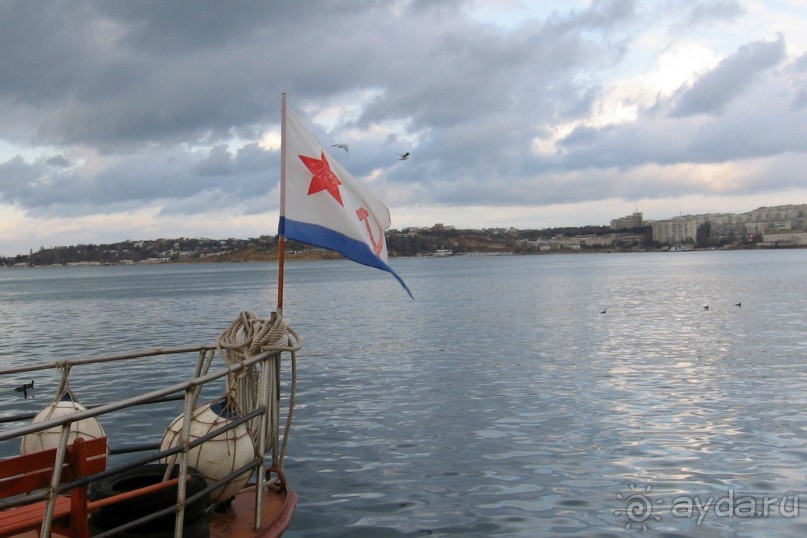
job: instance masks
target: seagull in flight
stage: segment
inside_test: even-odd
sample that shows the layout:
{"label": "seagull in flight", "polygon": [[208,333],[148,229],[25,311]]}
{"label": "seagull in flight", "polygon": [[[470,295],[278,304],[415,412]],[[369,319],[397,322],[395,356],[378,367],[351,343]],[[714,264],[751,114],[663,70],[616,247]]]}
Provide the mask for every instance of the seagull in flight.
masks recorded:
{"label": "seagull in flight", "polygon": [[404,153],[399,153],[399,159],[397,160],[405,160],[409,159],[410,155],[409,151]]}
{"label": "seagull in flight", "polygon": [[344,150],[348,153],[349,153],[349,149],[347,144],[339,143],[340,144],[335,144],[331,146],[333,147],[340,148]]}

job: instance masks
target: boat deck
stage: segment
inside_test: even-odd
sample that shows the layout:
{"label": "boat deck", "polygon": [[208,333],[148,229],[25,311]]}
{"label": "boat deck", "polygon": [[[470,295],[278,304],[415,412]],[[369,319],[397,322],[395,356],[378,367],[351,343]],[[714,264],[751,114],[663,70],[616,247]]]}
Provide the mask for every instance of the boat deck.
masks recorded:
{"label": "boat deck", "polygon": [[[262,507],[262,516],[263,528],[258,531],[254,529],[253,511],[255,502],[254,491],[245,490],[235,497],[229,510],[224,513],[214,512],[209,515],[209,538],[273,538],[281,536],[288,526],[297,502],[297,496],[291,489],[282,492],[272,488],[268,488],[264,495]],[[38,529],[15,535],[20,538],[38,538],[40,534]]]}
{"label": "boat deck", "polygon": [[[0,418],[0,424],[17,423],[16,427],[0,429],[0,442],[21,443],[20,455],[6,457],[2,480],[9,485],[0,496],[0,519],[6,523],[4,536],[39,537],[41,528],[87,536],[87,515],[91,532],[114,535],[112,529],[143,519],[148,532],[130,529],[124,535],[146,536],[158,527],[161,535],[173,533],[172,507],[184,506],[186,535],[200,533],[204,527],[211,538],[280,537],[289,525],[298,497],[287,485],[282,468],[296,385],[295,353],[301,346],[301,339],[276,316],[266,323],[250,313],[242,313],[215,345],[193,346],[51,362],[0,369],[0,376],[27,377],[33,372],[57,370],[60,380],[54,399],[32,418],[27,414]],[[141,368],[141,362],[187,354],[196,359],[194,368],[185,376],[158,377],[128,397],[88,407],[79,404],[68,387],[68,376],[88,365],[104,364],[109,376],[117,375],[114,366]],[[132,408],[147,418],[149,406],[182,401],[182,414],[175,418],[158,444],[155,440],[111,448],[98,418]],[[69,514],[54,511],[55,502],[65,505],[61,499],[48,503],[48,490],[56,486],[69,502]],[[246,331],[261,341],[229,343],[225,336]],[[289,378],[281,382],[281,353],[291,354]],[[219,380],[225,381],[224,396],[219,382],[204,396],[211,401],[202,405],[203,388]],[[223,357],[226,366],[211,369],[214,358]],[[45,466],[20,471],[30,461]],[[281,389],[289,387],[289,399],[281,400]],[[287,402],[285,421],[281,419],[280,406]],[[74,525],[64,527],[68,514]],[[284,437],[280,439],[280,425],[284,423]],[[169,480],[169,467],[177,475]],[[231,501],[219,500],[235,494]],[[250,475],[256,483],[246,484]],[[24,504],[26,512],[15,510]],[[256,505],[261,515],[256,519]]]}
{"label": "boat deck", "polygon": [[225,513],[212,513],[209,520],[210,538],[239,538],[244,536],[267,538],[280,536],[289,525],[298,496],[291,490],[284,492],[279,492],[270,490],[264,494],[262,515],[263,527],[260,531],[254,531],[253,524],[254,495],[248,492],[243,492],[234,499],[230,510]]}

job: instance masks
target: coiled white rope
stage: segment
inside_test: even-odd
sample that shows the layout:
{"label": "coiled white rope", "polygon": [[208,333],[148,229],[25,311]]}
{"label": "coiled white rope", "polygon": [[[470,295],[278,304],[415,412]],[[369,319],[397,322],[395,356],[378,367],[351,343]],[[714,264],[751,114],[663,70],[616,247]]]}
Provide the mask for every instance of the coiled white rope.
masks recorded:
{"label": "coiled white rope", "polygon": [[[269,320],[261,319],[251,312],[242,312],[239,316],[218,338],[217,345],[228,366],[241,362],[263,352],[273,352],[280,353],[287,350],[291,355],[291,381],[288,410],[284,430],[283,439],[278,458],[281,467],[283,464],[295,406],[297,377],[296,368],[296,351],[300,349],[302,342],[299,336],[274,312]],[[242,414],[246,414],[258,408],[260,404],[259,393],[259,371],[256,364],[229,375],[227,379],[227,393]],[[276,431],[278,425],[274,423],[275,406],[279,400],[277,392],[279,384],[274,368],[269,368],[269,378],[267,399],[270,431]],[[248,427],[257,448],[259,440],[259,416],[248,423]],[[274,448],[269,440],[266,449]]]}

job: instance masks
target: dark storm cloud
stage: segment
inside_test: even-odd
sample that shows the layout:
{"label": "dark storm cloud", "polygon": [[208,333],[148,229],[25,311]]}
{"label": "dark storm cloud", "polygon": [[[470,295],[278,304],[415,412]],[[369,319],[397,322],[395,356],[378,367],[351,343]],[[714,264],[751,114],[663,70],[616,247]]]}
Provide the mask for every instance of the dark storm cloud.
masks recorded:
{"label": "dark storm cloud", "polygon": [[97,33],[93,27],[93,16],[87,5],[80,2],[74,4],[56,1],[45,6],[31,2],[12,1],[0,3],[0,71],[3,75],[0,79],[0,95],[12,97],[16,101],[44,106],[64,100],[66,90],[75,93],[75,80],[97,76],[99,67]]}
{"label": "dark storm cloud", "polygon": [[[351,152],[338,157],[357,178],[380,173],[379,185],[399,194],[405,203],[482,204],[558,203],[611,197],[640,192],[689,192],[699,187],[656,179],[596,182],[598,174],[629,170],[648,164],[708,163],[803,151],[807,96],[802,59],[787,66],[785,37],[761,42],[756,35],[708,72],[627,122],[598,128],[586,121],[601,108],[612,77],[636,46],[636,38],[663,15],[681,26],[738,20],[745,13],[739,1],[666,2],[662,11],[648,11],[645,4],[628,0],[595,0],[584,9],[559,9],[544,19],[523,18],[506,27],[469,15],[473,3],[458,1],[333,0],[320,2],[255,1],[200,2],[57,0],[47,4],[25,1],[0,2],[0,142],[26,149],[0,163],[0,200],[34,214],[105,212],[160,201],[163,214],[195,213],[225,202],[245,213],[275,208],[279,152],[260,148],[255,141],[278,128],[282,92],[324,145],[351,141]],[[535,154],[533,140],[552,137],[558,124],[578,126],[557,144],[557,152]],[[346,104],[358,111],[355,115],[327,116]],[[311,122],[320,112],[330,118],[328,125]],[[410,150],[414,158],[402,163],[396,156]]]}
{"label": "dark storm cloud", "polygon": [[214,193],[219,203],[239,204],[241,200],[264,194],[277,179],[275,171],[279,166],[277,156],[259,149],[255,143],[239,149],[233,156],[224,146],[216,146],[207,152],[176,151],[152,152],[121,157],[98,174],[87,176],[62,166],[54,167],[51,159],[26,163],[20,156],[0,164],[0,190],[3,194],[3,201],[20,205],[40,213],[53,207],[80,206],[86,211],[95,206],[99,212],[111,211],[109,206],[116,203],[147,203],[154,200],[184,199],[204,193]]}
{"label": "dark storm cloud", "polygon": [[689,17],[687,21],[689,25],[710,25],[717,21],[722,21],[736,19],[745,13],[745,10],[738,0],[712,0],[710,1],[698,2],[692,9]]}
{"label": "dark storm cloud", "polygon": [[506,33],[493,26],[461,21],[452,25],[434,17],[432,12],[421,13],[402,30],[403,35],[392,41],[404,43],[411,29],[423,36],[398,54],[396,73],[390,73],[395,83],[368,106],[362,119],[367,123],[379,121],[390,116],[412,119],[414,130],[474,122],[480,116],[508,113],[512,116],[523,115],[526,110],[540,122],[551,118],[560,111],[554,104],[558,95],[565,95],[573,77],[585,69],[604,69],[617,63],[624,53],[623,36],[612,37],[607,31],[618,25],[630,27],[633,2],[620,0],[615,2],[596,2],[592,9],[563,17],[555,16],[547,22],[528,21],[512,32]]}
{"label": "dark storm cloud", "polygon": [[121,1],[102,1],[92,4],[99,14],[111,20],[120,22],[127,30],[120,35],[120,40],[128,47],[158,54],[192,52],[199,50],[213,50],[226,46],[233,41],[248,40],[252,32],[262,27],[273,19],[277,20],[286,11],[280,10],[278,2],[260,1],[242,1],[222,2],[214,0],[196,0],[192,2],[167,2],[160,0],[139,0],[135,2]]}
{"label": "dark storm cloud", "polygon": [[677,103],[672,112],[673,116],[684,116],[701,113],[720,114],[732,99],[743,92],[761,72],[771,68],[785,58],[785,43],[781,34],[778,40],[772,42],[758,41],[742,46],[737,52],[720,62],[716,68],[700,77],[692,86],[681,90],[677,98]]}
{"label": "dark storm cloud", "polygon": [[[633,2],[596,2],[592,9],[553,18],[545,23],[529,21],[508,34],[488,25],[466,23],[457,28],[440,24],[405,55],[418,57],[413,74],[371,101],[358,124],[367,125],[392,117],[407,118],[411,131],[421,134],[424,141],[407,167],[397,167],[387,175],[392,182],[412,183],[426,177],[435,182],[455,181],[463,183],[455,188],[429,190],[441,204],[470,201],[479,190],[492,193],[481,198],[489,201],[511,195],[511,200],[520,200],[515,182],[532,170],[545,166],[530,160],[532,138],[540,124],[569,121],[587,116],[601,89],[597,78],[580,76],[584,70],[606,70],[618,62],[625,50],[623,35],[607,32],[617,25],[625,29],[632,25]],[[488,188],[497,177],[510,177],[510,188],[505,190]],[[469,182],[480,182],[479,188],[467,187]],[[436,23],[423,21],[419,28]]]}
{"label": "dark storm cloud", "polygon": [[262,123],[276,108],[282,80],[287,79],[290,71],[283,65],[292,64],[282,47],[284,38],[295,35],[284,27],[296,25],[295,19],[304,15],[310,25],[320,26],[330,10],[321,6],[304,13],[281,2],[55,2],[44,9],[40,3],[12,2],[5,5],[0,30],[2,79],[0,93],[18,101],[39,107],[37,125],[30,138],[44,144],[90,144],[109,152],[152,141],[163,143],[225,136],[230,130],[249,122]]}
{"label": "dark storm cloud", "polygon": [[[89,2],[81,4],[56,3],[54,13],[43,18],[34,4],[17,3],[15,11],[36,59],[58,50],[59,71],[28,82],[29,87],[50,87],[50,93],[36,98],[44,103],[31,138],[50,145],[90,145],[107,154],[129,153],[154,142],[164,148],[183,143],[214,143],[240,131],[277,122],[277,96],[284,90],[295,90],[292,103],[316,102],[334,92],[376,87],[380,92],[356,125],[362,126],[394,120],[408,121],[414,132],[429,131],[437,148],[461,129],[466,140],[465,151],[449,139],[444,147],[464,159],[431,162],[428,172],[458,175],[486,159],[482,150],[497,152],[490,144],[490,134],[513,145],[504,152],[514,155],[528,151],[530,127],[519,120],[527,109],[540,120],[586,113],[587,105],[574,104],[574,95],[581,94],[579,103],[592,100],[585,83],[568,79],[585,67],[604,68],[618,61],[624,50],[620,37],[615,44],[605,31],[620,22],[628,24],[632,11],[631,1],[597,2],[591,9],[556,17],[544,24],[529,20],[512,34],[456,16],[456,2],[413,4],[397,15],[383,2],[334,2],[307,8],[271,2],[247,2],[232,10],[214,2],[210,6],[156,2]],[[78,33],[56,32],[56,40],[42,37],[65,19],[75,23]],[[396,151],[404,144],[389,140],[388,152]],[[155,174],[145,162],[138,167],[147,175]],[[19,87],[11,95],[36,95]],[[138,189],[161,182],[140,181]],[[599,34],[596,40],[583,37],[583,32]],[[156,189],[153,199],[169,194]],[[473,123],[487,128],[467,129]],[[383,157],[368,165],[384,164]],[[86,201],[100,194],[87,193]],[[555,104],[562,95],[567,103]],[[180,196],[182,189],[169,191]],[[331,29],[352,28],[350,32]]]}
{"label": "dark storm cloud", "polygon": [[[804,112],[793,114],[794,102],[798,102],[799,80],[797,69],[776,69],[784,60],[784,42],[781,37],[775,41],[747,43],[721,62],[712,70],[703,74],[691,85],[681,89],[668,99],[662,98],[651,108],[644,111],[635,121],[603,127],[580,126],[563,139],[561,145],[565,152],[562,165],[573,169],[614,168],[625,170],[649,164],[672,165],[683,163],[711,164],[807,151],[807,117]],[[647,193],[651,196],[653,187],[666,179],[649,177]],[[772,176],[765,179],[771,187],[777,186],[780,176]],[[681,189],[691,192],[693,185],[686,184]]]}
{"label": "dark storm cloud", "polygon": [[69,166],[71,162],[62,155],[56,155],[51,157],[46,160],[46,164],[53,167],[65,168]]}

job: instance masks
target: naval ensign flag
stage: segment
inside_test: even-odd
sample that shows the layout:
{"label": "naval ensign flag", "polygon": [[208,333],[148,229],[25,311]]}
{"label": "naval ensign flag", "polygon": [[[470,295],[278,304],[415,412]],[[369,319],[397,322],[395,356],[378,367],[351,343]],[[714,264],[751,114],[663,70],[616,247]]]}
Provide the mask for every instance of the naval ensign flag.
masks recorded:
{"label": "naval ensign flag", "polygon": [[281,180],[281,199],[279,232],[283,237],[335,251],[353,261],[390,272],[411,296],[411,292],[403,281],[387,263],[387,250],[384,231],[391,225],[388,208],[353,178],[323,147],[284,103],[282,132],[283,142]]}

